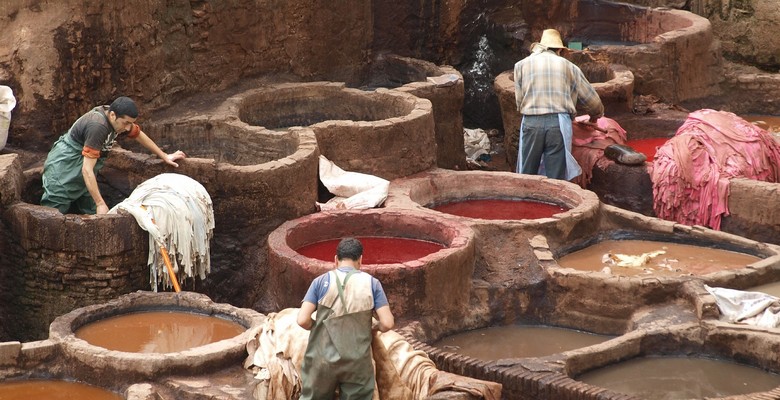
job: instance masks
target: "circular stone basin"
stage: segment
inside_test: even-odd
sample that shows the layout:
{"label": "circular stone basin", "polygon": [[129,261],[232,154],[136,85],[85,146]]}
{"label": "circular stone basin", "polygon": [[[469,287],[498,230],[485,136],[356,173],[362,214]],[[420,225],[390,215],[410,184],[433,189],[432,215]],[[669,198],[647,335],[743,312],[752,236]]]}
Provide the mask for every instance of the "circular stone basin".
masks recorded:
{"label": "circular stone basin", "polygon": [[461,200],[431,205],[428,207],[434,210],[445,213],[470,218],[474,218],[494,220],[510,220],[533,219],[549,218],[556,214],[567,211],[568,208],[554,204],[538,201],[507,199],[475,199],[471,200]]}
{"label": "circular stone basin", "polygon": [[[242,363],[246,353],[246,344],[253,336],[251,329],[263,323],[264,316],[251,310],[237,308],[229,305],[213,303],[207,296],[191,292],[168,293],[137,292],[122,296],[107,303],[79,308],[54,320],[50,329],[50,339],[60,344],[63,354],[68,361],[77,364],[90,371],[90,379],[107,379],[122,373],[130,379],[159,378],[167,374],[200,375],[205,371]],[[76,335],[79,330],[104,321],[108,324],[123,320],[134,320],[152,330],[144,334],[148,338],[158,335],[165,339],[192,345],[198,342],[212,342],[195,347],[183,346],[171,343],[161,345],[155,350],[175,350],[171,352],[132,352],[108,349],[89,342]],[[203,338],[214,333],[214,325],[217,318],[220,325],[223,321],[230,322],[237,335],[213,342],[219,336],[212,336],[210,341]],[[135,340],[133,329],[114,326],[108,330],[122,339],[117,342]],[[195,329],[193,324],[174,325],[170,319],[172,314],[180,314],[175,317],[196,318],[199,328]],[[152,315],[165,314],[166,322],[155,324]],[[151,342],[142,345],[152,350]],[[172,330],[165,332],[165,324]],[[229,336],[225,330],[221,336]]]}
{"label": "circular stone basin", "polygon": [[510,325],[477,329],[448,336],[436,342],[432,346],[441,350],[487,361],[510,358],[543,357],[608,341],[612,336],[600,335],[582,331],[551,326],[533,325]]}
{"label": "circular stone basin", "polygon": [[780,385],[780,376],[751,366],[707,358],[689,357],[641,357],[618,363],[579,375],[578,380],[596,386],[607,388],[614,391],[633,395],[639,398],[664,400],[683,399],[694,399],[733,396],[743,394],[768,391]]}
{"label": "circular stone basin", "polygon": [[[441,250],[444,246],[435,242],[414,239],[387,237],[358,237],[363,246],[363,257],[362,261],[363,265],[404,263],[418,259]],[[329,262],[333,259],[340,239],[333,239],[306,245],[295,250],[299,253],[307,257]]]}
{"label": "circular stone basin", "polygon": [[344,170],[365,173],[391,179],[412,174],[433,167],[436,161],[435,146],[434,120],[431,101],[394,90],[380,89],[371,92],[347,88],[342,83],[314,82],[312,83],[278,84],[254,90],[247,94],[238,110],[239,119],[247,124],[274,130],[281,130],[295,126],[309,127],[314,131],[320,153]]}
{"label": "circular stone basin", "polygon": [[182,351],[235,337],[244,332],[247,328],[237,323],[222,318],[186,312],[164,311],[151,311],[147,312],[130,313],[103,319],[83,326],[76,330],[75,335],[93,345],[111,350],[141,353],[170,353]]}
{"label": "circular stone basin", "polygon": [[437,165],[442,168],[466,169],[464,146],[462,115],[464,99],[464,81],[462,76],[457,70],[450,66],[437,65],[427,61],[390,54],[380,54],[370,65],[367,81],[360,88],[369,89],[380,87],[393,88],[397,91],[411,94],[417,97],[431,100],[435,122]]}
{"label": "circular stone basin", "polygon": [[[544,235],[552,246],[562,246],[580,237],[595,233],[600,202],[595,194],[567,181],[549,179],[542,176],[518,174],[509,172],[455,171],[436,169],[410,177],[396,180],[391,183],[385,208],[415,209],[457,220],[472,227],[477,233],[477,261],[475,277],[491,283],[524,282],[534,280],[527,274],[517,274],[516,265],[534,262],[533,255],[528,246],[528,240],[537,235]],[[434,211],[438,205],[468,202],[473,200],[489,204],[493,199],[502,203],[525,207],[531,201],[560,207],[561,211],[545,217],[533,219],[487,219],[490,215],[482,214],[480,218],[465,217]],[[511,209],[490,209],[494,217]],[[508,200],[516,203],[503,203]]]}
{"label": "circular stone basin", "polygon": [[35,399],[58,400],[70,400],[74,399],[83,400],[121,400],[123,397],[115,393],[83,383],[53,380],[27,380],[23,381],[5,382],[0,383],[0,399],[5,400],[22,400]]}
{"label": "circular stone basin", "polygon": [[[189,160],[179,165],[183,167],[195,163],[189,167],[194,169],[197,164],[219,164],[237,166],[255,166],[290,157],[302,148],[310,145],[310,131],[301,130],[296,132],[278,132],[251,126],[235,119],[212,117],[205,116],[145,123],[143,128],[153,133],[155,142],[169,153],[181,148],[187,155]],[[122,147],[134,153],[136,157],[145,157],[150,153],[140,144],[133,140],[122,141]],[[243,98],[239,95],[227,100],[224,107],[233,112],[237,106],[232,103],[240,103]]]}
{"label": "circular stone basin", "polygon": [[[333,269],[335,252],[325,248],[317,258],[310,258],[297,250],[313,244],[328,242],[331,247],[343,237],[394,239],[405,241],[404,246],[421,241],[428,248],[418,253],[421,257],[409,260],[380,264],[364,263],[361,269],[377,278],[383,285],[393,312],[396,317],[427,314],[444,315],[460,312],[468,301],[474,262],[473,231],[460,223],[437,215],[404,210],[372,209],[322,212],[286,222],[268,236],[268,257],[270,288],[275,291],[272,295],[280,308],[299,306],[312,280],[318,276]],[[389,247],[378,251],[392,253],[379,256],[386,257],[396,257],[393,253],[402,249]],[[365,257],[371,257],[372,245],[370,241],[366,244]]]}
{"label": "circular stone basin", "polygon": [[604,240],[580,250],[568,254],[558,259],[558,264],[563,267],[586,271],[600,271],[618,275],[630,276],[650,274],[657,276],[702,275],[724,270],[740,269],[761,259],[752,255],[726,250],[678,243],[643,240]]}

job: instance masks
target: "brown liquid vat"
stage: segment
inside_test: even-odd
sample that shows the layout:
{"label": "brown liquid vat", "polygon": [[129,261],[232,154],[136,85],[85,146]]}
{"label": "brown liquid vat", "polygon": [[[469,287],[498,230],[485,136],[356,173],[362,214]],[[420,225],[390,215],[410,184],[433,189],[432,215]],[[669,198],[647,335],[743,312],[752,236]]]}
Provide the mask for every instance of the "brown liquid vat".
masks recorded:
{"label": "brown liquid vat", "polygon": [[[780,264],[780,249],[776,246],[701,227],[691,227],[647,217],[609,206],[603,206],[604,218],[600,220],[599,234],[571,242],[564,246],[556,247],[550,246],[541,241],[535,242],[534,251],[538,255],[540,264],[547,274],[548,301],[557,309],[573,318],[585,314],[605,325],[617,323],[625,320],[642,308],[676,300],[689,306],[699,316],[717,314],[717,308],[701,300],[703,294],[698,290],[684,289],[689,282],[703,282],[712,286],[747,287],[779,274]],[[597,271],[591,272],[561,267],[556,260],[564,255],[603,240],[616,240],[635,239],[686,244],[729,250],[756,256],[761,259],[741,268],[721,270],[702,275],[656,276],[624,276]]]}
{"label": "brown liquid vat", "polygon": [[[700,227],[689,227],[640,215],[610,206],[603,206],[590,224],[597,233],[571,239],[563,245],[550,246],[542,234],[528,240],[534,257],[518,267],[517,274],[537,276],[532,283],[521,287],[512,287],[511,282],[474,281],[468,311],[460,321],[447,323],[430,318],[421,317],[401,328],[401,332],[418,348],[428,353],[441,369],[468,376],[503,383],[506,398],[531,399],[565,399],[594,398],[607,389],[590,387],[570,377],[592,368],[610,354],[629,351],[647,342],[658,346],[645,354],[672,354],[676,351],[684,351],[686,340],[699,340],[700,326],[706,326],[711,337],[721,336],[720,327],[729,325],[715,321],[719,314],[713,297],[707,293],[703,285],[747,287],[780,274],[780,248]],[[557,256],[601,239],[628,236],[678,241],[742,251],[763,258],[743,268],[715,272],[702,276],[655,277],[627,277],[562,268],[556,262]],[[433,347],[428,344],[456,332],[492,326],[500,326],[519,321],[618,336],[602,343],[545,357],[513,360],[482,361]],[[755,351],[755,358],[741,357],[741,344],[731,345],[739,339],[733,335],[717,342],[718,352],[711,351],[712,343],[698,352],[770,369],[772,348]],[[685,326],[676,333],[682,345],[667,339],[674,326]],[[755,330],[760,336],[765,330],[740,326],[732,330]],[[627,357],[620,355],[614,362]]]}
{"label": "brown liquid vat", "polygon": [[[624,395],[605,389],[599,390],[594,386],[576,381],[577,376],[589,371],[631,359],[649,356],[701,357],[733,362],[758,368],[774,374],[780,373],[775,356],[780,348],[780,336],[772,330],[755,329],[751,327],[731,325],[715,321],[706,321],[700,324],[682,324],[676,326],[634,331],[607,343],[572,352],[565,361],[561,373],[570,378],[561,380],[558,389],[562,393],[567,385],[579,387],[577,391],[586,392],[599,392],[598,397],[594,394],[582,399],[617,399]],[[780,386],[765,392],[731,396],[727,399],[751,399],[776,398],[780,393]],[[561,397],[550,397],[565,399],[569,397]]]}
{"label": "brown liquid vat", "polygon": [[360,211],[321,212],[284,223],[267,237],[270,290],[277,309],[299,306],[313,278],[334,268],[334,262],[321,261],[303,256],[294,250],[308,244],[350,236],[371,236],[396,237],[425,240],[445,245],[443,249],[418,259],[403,263],[363,265],[361,269],[379,279],[386,293],[393,313],[400,320],[413,316],[432,315],[442,321],[457,320],[464,310],[471,290],[471,279],[474,263],[474,234],[471,229],[454,220],[435,215],[408,210],[386,209],[373,209]]}
{"label": "brown liquid vat", "polygon": [[[387,209],[413,209],[461,222],[473,228],[477,232],[476,241],[477,258],[474,278],[488,282],[521,287],[532,285],[540,279],[539,275],[526,270],[524,274],[519,273],[518,264],[532,263],[533,253],[527,241],[535,235],[545,235],[549,241],[562,245],[582,236],[595,233],[594,229],[600,206],[598,199],[594,194],[568,182],[538,176],[501,172],[466,171],[460,172],[438,169],[410,177],[396,180],[391,183],[388,197],[385,203]],[[569,209],[548,218],[516,220],[492,220],[462,217],[438,212],[425,207],[429,205],[476,198],[524,199],[555,204]]]}
{"label": "brown liquid vat", "polygon": [[[64,359],[71,374],[87,382],[104,382],[121,377],[125,384],[137,383],[175,375],[185,375],[194,376],[206,374],[234,365],[239,365],[246,356],[246,344],[254,335],[254,329],[264,321],[265,316],[251,310],[238,308],[225,304],[213,303],[207,296],[190,292],[166,293],[136,292],[102,304],[79,308],[54,320],[50,328],[50,339],[60,347]],[[182,351],[170,353],[133,353],[109,350],[91,344],[77,337],[74,332],[81,327],[102,319],[128,313],[164,310],[197,313],[227,319],[245,327],[245,331],[237,336],[216,342]]]}
{"label": "brown liquid vat", "polygon": [[[577,377],[583,373],[634,358],[650,356],[688,356],[709,358],[739,363],[777,374],[780,370],[774,357],[780,349],[780,337],[776,330],[729,324],[717,321],[717,311],[701,313],[702,308],[715,307],[700,282],[689,282],[679,288],[691,298],[690,304],[678,301],[639,309],[620,323],[603,324],[597,317],[584,313],[577,315],[566,313],[557,314],[561,307],[553,307],[542,314],[540,319],[560,322],[552,326],[579,329],[588,325],[602,328],[582,330],[597,333],[619,335],[604,342],[543,357],[484,361],[433,347],[428,345],[451,332],[441,332],[435,321],[416,321],[399,330],[417,349],[424,351],[433,359],[439,369],[466,376],[502,383],[504,397],[521,400],[626,399],[626,395],[578,381]],[[780,387],[765,392],[727,398],[741,400],[774,398],[780,394]],[[459,329],[474,329],[474,325]]]}

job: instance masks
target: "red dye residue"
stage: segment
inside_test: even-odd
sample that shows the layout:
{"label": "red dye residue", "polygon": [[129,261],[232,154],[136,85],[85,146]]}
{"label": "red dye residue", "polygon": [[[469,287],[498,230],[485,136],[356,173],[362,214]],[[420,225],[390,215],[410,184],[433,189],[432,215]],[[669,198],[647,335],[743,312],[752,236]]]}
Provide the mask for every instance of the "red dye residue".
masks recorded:
{"label": "red dye residue", "polygon": [[[393,237],[358,237],[363,246],[363,264],[384,264],[401,263],[418,259],[444,248],[442,244],[422,240]],[[310,258],[326,261],[333,261],[336,254],[336,247],[341,239],[333,239],[306,245],[296,250],[300,254]]]}
{"label": "red dye residue", "polygon": [[446,203],[432,207],[435,210],[445,213],[464,217],[485,219],[492,220],[509,220],[532,219],[548,218],[555,214],[569,210],[557,205],[542,202],[522,200],[478,199],[474,200],[468,200]]}
{"label": "red dye residue", "polygon": [[649,162],[653,160],[657,150],[657,148],[661,146],[670,139],[665,137],[661,137],[659,138],[653,138],[633,140],[627,142],[626,144],[638,152],[645,154],[647,157],[647,161]]}

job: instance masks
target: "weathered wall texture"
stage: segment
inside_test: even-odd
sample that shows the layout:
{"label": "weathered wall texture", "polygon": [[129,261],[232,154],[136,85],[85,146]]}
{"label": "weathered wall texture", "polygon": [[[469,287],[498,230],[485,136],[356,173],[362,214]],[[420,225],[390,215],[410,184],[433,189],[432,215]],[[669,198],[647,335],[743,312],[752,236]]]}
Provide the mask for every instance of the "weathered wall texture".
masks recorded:
{"label": "weathered wall texture", "polygon": [[[147,0],[128,2],[95,2],[84,0],[49,1],[6,0],[0,6],[0,83],[13,86],[18,100],[8,145],[46,150],[57,135],[82,113],[96,104],[106,103],[121,93],[139,101],[145,113],[167,106],[188,95],[223,89],[245,78],[262,74],[293,73],[302,80],[323,79],[349,82],[360,78],[372,37],[371,7],[369,2],[255,0],[199,1],[173,0],[169,1]],[[35,110],[46,110],[47,118],[41,118]]]}
{"label": "weathered wall texture", "polygon": [[106,301],[128,292],[149,288],[148,277],[146,235],[130,215],[101,217],[72,215],[64,216],[55,209],[20,202],[19,195],[23,179],[18,155],[0,155],[0,211],[2,218],[0,236],[0,292],[0,340],[7,338],[41,339],[46,337],[49,324],[54,318],[75,308]]}
{"label": "weathered wall texture", "polygon": [[780,244],[780,209],[775,206],[756,206],[760,205],[780,205],[780,183],[764,182],[740,178],[730,180],[730,191],[728,199],[729,215],[724,217],[721,230],[759,241]]}
{"label": "weathered wall texture", "polygon": [[724,56],[731,60],[751,64],[771,72],[780,72],[780,43],[777,39],[777,29],[780,18],[780,4],[775,0],[692,0],[691,11],[708,18],[711,22],[714,30],[721,41]]}
{"label": "weathered wall texture", "polygon": [[776,0],[623,0],[622,2],[651,7],[668,7],[688,10],[709,19],[712,24],[714,32],[721,42],[723,54],[727,59],[750,64],[771,72],[777,72],[780,68],[780,41],[775,40],[777,23],[780,19],[780,8]]}

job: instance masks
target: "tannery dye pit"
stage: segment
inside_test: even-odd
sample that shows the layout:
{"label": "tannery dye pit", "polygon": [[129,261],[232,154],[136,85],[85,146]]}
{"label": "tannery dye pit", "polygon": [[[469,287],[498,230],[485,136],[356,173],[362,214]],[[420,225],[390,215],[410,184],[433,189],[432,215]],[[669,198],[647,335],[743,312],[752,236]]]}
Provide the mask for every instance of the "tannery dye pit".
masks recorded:
{"label": "tannery dye pit", "polygon": [[41,380],[28,380],[19,382],[8,382],[0,383],[0,399],[7,400],[16,400],[39,399],[62,400],[78,399],[81,400],[122,400],[120,395],[89,385],[74,382]]}
{"label": "tannery dye pit", "polygon": [[718,398],[758,392],[764,392],[780,386],[780,375],[766,372],[760,369],[735,363],[704,358],[656,357],[644,357],[623,362],[581,375],[577,379],[595,386],[605,387],[615,391],[636,396],[640,398],[666,400]]}
{"label": "tannery dye pit", "polygon": [[[0,399],[67,396],[77,388],[133,400],[202,399],[294,400],[300,394],[309,334],[297,313],[312,281],[334,269],[337,243],[346,236],[360,239],[364,248],[361,269],[379,280],[394,319],[394,329],[372,336],[378,399],[586,400],[724,398],[731,400],[780,399],[780,338],[776,310],[780,272],[780,62],[780,43],[773,37],[780,13],[775,0],[720,1],[699,0],[419,2],[240,2],[236,1],[38,2],[11,0],[0,6],[0,346]],[[569,181],[516,173],[521,122],[525,117],[517,103],[514,66],[519,60],[557,53],[580,69],[605,110],[592,126],[581,109],[561,135],[581,173]],[[70,170],[85,202],[116,209],[97,215],[63,213],[51,207],[53,180],[64,180]],[[73,169],[45,161],[63,132],[73,139]],[[117,134],[116,143],[77,123],[81,116]],[[131,98],[134,109],[91,110],[123,96]],[[353,311],[356,279],[344,285],[344,311]],[[178,176],[188,184],[146,186],[161,176]],[[547,29],[559,32],[564,49],[558,50]]]}
{"label": "tannery dye pit", "polygon": [[566,211],[563,207],[546,203],[533,201],[513,200],[491,199],[477,199],[475,200],[464,200],[449,202],[432,206],[433,210],[449,214],[472,218],[499,220],[510,220],[533,219],[547,218],[551,217],[555,214]]}
{"label": "tannery dye pit", "polygon": [[235,337],[247,329],[233,322],[214,317],[180,312],[150,312],[134,313],[112,317],[91,323],[76,330],[76,337],[96,346],[117,351],[143,353],[170,353],[182,351]]}
{"label": "tannery dye pit", "polygon": [[[421,240],[385,237],[359,237],[364,249],[363,264],[392,264],[413,261],[438,251],[444,247],[437,243]],[[328,262],[333,260],[339,240],[329,240],[309,244],[297,249],[297,252],[307,257]]]}

